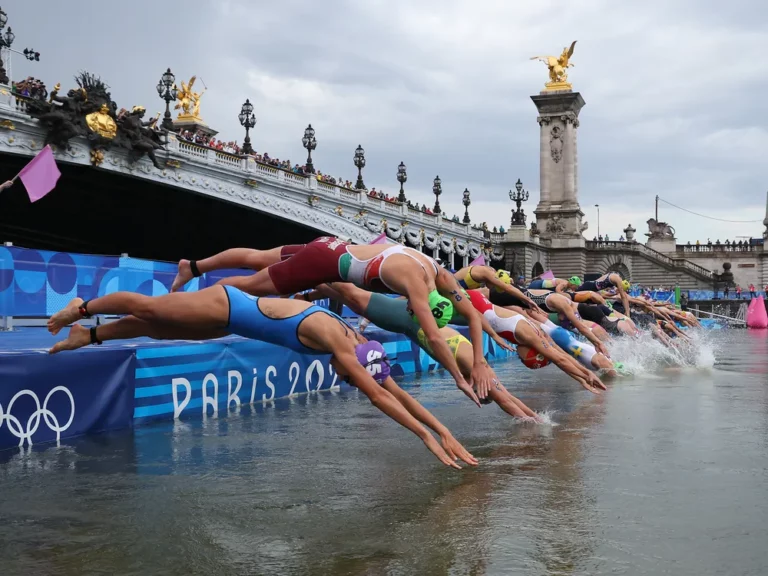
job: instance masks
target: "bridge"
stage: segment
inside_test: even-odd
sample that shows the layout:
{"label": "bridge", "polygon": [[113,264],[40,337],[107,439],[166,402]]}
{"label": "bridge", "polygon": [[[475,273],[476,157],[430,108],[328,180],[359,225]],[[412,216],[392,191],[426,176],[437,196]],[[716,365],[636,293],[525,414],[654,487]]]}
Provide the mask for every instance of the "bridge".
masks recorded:
{"label": "bridge", "polygon": [[[246,245],[260,248],[303,241],[323,233],[365,244],[384,232],[392,241],[403,243],[461,267],[481,255],[498,262],[502,257],[502,248],[493,246],[493,239],[484,230],[411,208],[405,204],[372,197],[365,192],[324,182],[258,162],[251,156],[237,155],[180,140],[174,133],[166,133],[166,150],[157,153],[164,166],[160,170],[145,158],[132,164],[124,150],[107,149],[97,166],[93,166],[90,144],[84,137],[71,138],[69,150],[55,150],[56,159],[63,173],[59,188],[78,182],[67,194],[84,194],[83,186],[93,190],[80,199],[79,214],[63,203],[59,191],[35,205],[33,210],[24,202],[10,205],[0,216],[0,241],[30,242],[37,247],[72,251],[125,252],[126,237],[141,229],[167,227],[181,211],[180,228],[187,223],[194,234],[169,235],[166,242],[179,248],[130,255],[159,259],[176,259],[180,250],[197,257],[232,245]],[[28,99],[14,94],[6,87],[0,86],[0,154],[17,170],[42,148],[46,133],[42,126],[28,114]],[[98,243],[74,237],[58,224],[64,213],[97,228]],[[199,238],[200,228],[216,228],[226,237],[217,241],[208,230]],[[306,230],[302,233],[286,234],[279,221]],[[261,220],[244,219],[244,212],[261,214]],[[199,205],[203,218],[184,208]],[[105,203],[119,214],[107,214]],[[222,202],[238,210],[223,209]],[[133,228],[124,226],[128,217]],[[43,209],[46,202],[56,208]],[[144,219],[133,213],[144,211]]]}

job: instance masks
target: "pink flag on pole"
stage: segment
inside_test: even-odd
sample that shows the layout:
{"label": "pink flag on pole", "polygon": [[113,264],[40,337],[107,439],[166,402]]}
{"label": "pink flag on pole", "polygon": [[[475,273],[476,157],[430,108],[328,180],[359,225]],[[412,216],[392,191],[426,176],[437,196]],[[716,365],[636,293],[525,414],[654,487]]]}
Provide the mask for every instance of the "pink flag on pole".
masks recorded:
{"label": "pink flag on pole", "polygon": [[551,280],[556,278],[551,270],[548,270],[542,274],[539,278],[547,280],[547,279]]}
{"label": "pink flag on pole", "polygon": [[369,245],[380,244],[384,244],[388,243],[387,240],[386,233],[381,233],[380,235],[370,242],[369,241]]}
{"label": "pink flag on pole", "polygon": [[25,187],[31,202],[36,202],[45,196],[54,189],[61,174],[57,166],[50,146],[46,145],[21,171],[18,175]]}
{"label": "pink flag on pole", "polygon": [[472,266],[485,266],[486,262],[484,257],[482,253],[472,261],[471,261],[469,265]]}

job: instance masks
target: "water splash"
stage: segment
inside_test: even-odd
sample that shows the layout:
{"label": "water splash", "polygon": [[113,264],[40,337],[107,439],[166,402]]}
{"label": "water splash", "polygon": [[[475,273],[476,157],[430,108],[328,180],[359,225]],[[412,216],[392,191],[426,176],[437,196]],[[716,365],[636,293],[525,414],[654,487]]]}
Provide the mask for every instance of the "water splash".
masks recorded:
{"label": "water splash", "polygon": [[687,332],[690,342],[679,339],[675,339],[676,347],[667,347],[652,337],[649,332],[643,332],[637,337],[614,338],[608,345],[611,357],[622,362],[627,370],[635,375],[642,374],[651,374],[667,368],[678,367],[709,369],[715,365],[717,348],[714,339],[707,330],[693,330]]}
{"label": "water splash", "polygon": [[556,412],[557,411],[545,410],[542,411],[533,411],[536,415],[537,421],[535,422],[529,419],[526,419],[525,422],[529,422],[538,425],[554,427],[559,425],[553,421],[553,417]]}

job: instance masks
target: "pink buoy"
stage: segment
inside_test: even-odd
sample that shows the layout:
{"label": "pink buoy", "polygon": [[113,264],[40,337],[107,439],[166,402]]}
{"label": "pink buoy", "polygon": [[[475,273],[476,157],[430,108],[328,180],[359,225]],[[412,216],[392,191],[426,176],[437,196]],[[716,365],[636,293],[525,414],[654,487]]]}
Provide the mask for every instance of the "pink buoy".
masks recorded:
{"label": "pink buoy", "polygon": [[747,311],[746,322],[749,328],[763,329],[768,328],[768,314],[765,305],[763,296],[758,296],[757,298],[753,298],[750,303]]}

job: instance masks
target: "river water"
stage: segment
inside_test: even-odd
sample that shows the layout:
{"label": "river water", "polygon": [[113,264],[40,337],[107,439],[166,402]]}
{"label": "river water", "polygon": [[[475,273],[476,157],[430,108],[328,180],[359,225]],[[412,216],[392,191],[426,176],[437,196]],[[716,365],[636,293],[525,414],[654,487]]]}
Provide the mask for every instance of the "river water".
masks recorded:
{"label": "river water", "polygon": [[686,358],[670,357],[650,344],[616,346],[614,358],[620,354],[636,375],[615,383],[601,396],[590,395],[551,368],[529,372],[514,359],[495,367],[513,392],[552,422],[543,426],[516,422],[495,407],[473,408],[442,374],[403,383],[481,460],[479,468],[454,472],[439,465],[416,438],[377,412],[360,394],[350,389],[281,401],[217,419],[148,426],[135,431],[80,439],[62,446],[0,454],[0,575],[134,574],[138,575],[323,574],[584,574],[765,575],[768,571],[768,339],[765,332],[711,331]]}

